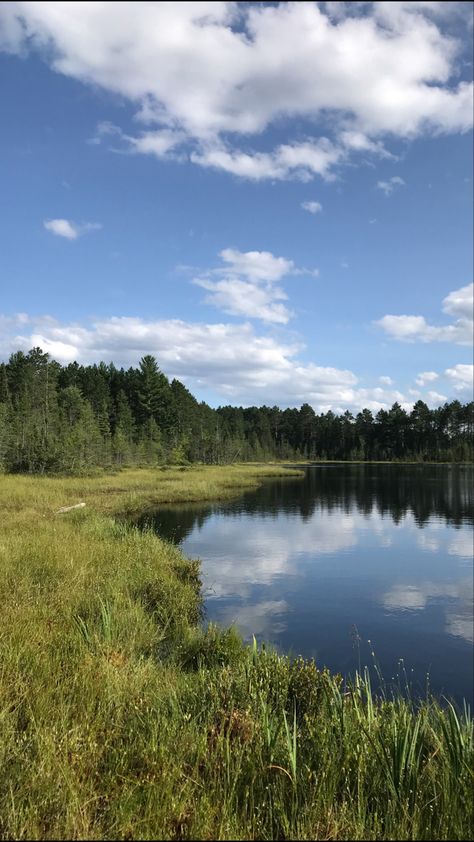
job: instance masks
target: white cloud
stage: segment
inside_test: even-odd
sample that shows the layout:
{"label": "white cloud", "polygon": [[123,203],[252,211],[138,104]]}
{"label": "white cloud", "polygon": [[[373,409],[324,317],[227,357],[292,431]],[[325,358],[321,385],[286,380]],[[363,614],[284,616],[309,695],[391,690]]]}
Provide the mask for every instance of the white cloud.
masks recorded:
{"label": "white cloud", "polygon": [[350,150],[361,152],[367,152],[372,153],[382,158],[386,158],[392,160],[398,160],[396,156],[386,150],[383,146],[381,142],[375,142],[369,139],[363,132],[351,130],[353,131],[342,131],[340,135],[340,140],[343,146]]}
{"label": "white cloud", "polygon": [[432,390],[427,392],[427,401],[428,405],[435,406],[435,407],[440,405],[447,401],[447,396],[444,395]]}
{"label": "white cloud", "polygon": [[111,317],[88,324],[62,323],[50,317],[22,316],[2,323],[0,338],[0,356],[6,358],[12,352],[19,349],[26,351],[35,346],[41,347],[61,362],[76,360],[86,364],[103,360],[126,366],[136,365],[143,354],[154,354],[167,376],[181,378],[198,396],[210,389],[223,402],[295,406],[308,402],[318,411],[336,411],[389,408],[396,400],[406,406],[404,395],[398,391],[378,387],[373,389],[359,388],[357,375],[351,371],[302,361],[299,356],[304,347],[296,343],[280,341],[273,337],[257,333],[249,323],[231,324],[225,323],[209,324],[176,320],[147,320],[136,317]]}
{"label": "white cloud", "polygon": [[474,284],[470,284],[450,293],[443,301],[443,311],[450,315],[457,316],[462,319],[473,321],[473,294]]}
{"label": "white cloud", "polygon": [[431,371],[423,372],[418,374],[415,381],[420,387],[424,387],[428,383],[433,382],[438,379],[439,375],[435,372]]}
{"label": "white cloud", "polygon": [[[202,1],[169,3],[117,3],[112,16],[109,3],[11,2],[0,5],[0,48],[16,54],[35,49],[59,72],[127,99],[135,106],[137,119],[149,128],[135,137],[122,134],[128,149],[165,158],[183,146],[197,164],[216,167],[246,178],[330,177],[333,167],[355,154],[390,156],[382,142],[382,138],[412,138],[433,133],[466,131],[472,126],[472,85],[457,78],[460,37],[448,29],[451,12],[441,11],[432,3],[319,4],[315,3],[244,4]],[[290,135],[279,148],[250,151],[235,147],[236,136],[262,135],[271,124],[294,118],[325,122],[332,137],[303,140]],[[458,4],[467,20],[467,4]]]}
{"label": "white cloud", "polygon": [[55,219],[51,220],[45,220],[43,224],[45,229],[58,236],[73,240],[78,238],[78,230],[74,224],[65,219]]}
{"label": "white cloud", "polygon": [[10,316],[0,314],[0,336],[2,333],[6,335],[11,332],[13,328],[18,328],[26,325],[30,323],[30,319],[28,315],[24,313],[17,313]]}
{"label": "white cloud", "polygon": [[124,133],[121,128],[107,121],[102,121],[97,127],[96,134],[86,142],[92,145],[99,145],[105,137],[117,137],[122,145],[118,148],[111,147],[117,152],[127,152],[131,154],[148,154],[161,159],[179,159],[179,155],[175,151],[186,139],[184,132],[165,128],[151,131],[144,131],[138,136],[134,136]]}
{"label": "white cloud", "polygon": [[394,382],[392,378],[388,376],[380,376],[379,378],[379,382],[385,385],[389,386],[394,384]]}
{"label": "white cloud", "polygon": [[59,218],[57,219],[45,220],[43,223],[44,228],[55,235],[71,240],[75,240],[84,233],[102,228],[102,225],[98,223],[90,223],[90,222],[78,224],[66,219]]}
{"label": "white cloud", "polygon": [[[372,388],[359,388],[357,391],[357,406],[359,409],[366,408],[376,412],[380,409],[388,409],[397,401],[405,410],[410,411],[412,407],[412,402],[408,401],[402,392],[395,389],[384,389],[380,387]],[[344,411],[341,405],[340,410]]]}
{"label": "white cloud", "polygon": [[244,275],[249,281],[277,281],[294,270],[294,262],[282,257],[275,257],[271,252],[263,251],[257,251],[241,252],[235,249],[228,248],[223,250],[219,253],[226,266],[222,269],[214,270],[217,272],[227,272],[232,275],[237,274]]}
{"label": "white cloud", "polygon": [[386,181],[378,181],[376,185],[377,188],[383,191],[386,196],[390,196],[396,188],[400,187],[405,185],[405,181],[400,177],[396,176]]}
{"label": "white cloud", "polygon": [[445,375],[453,383],[455,391],[464,391],[471,390],[472,392],[474,381],[474,366],[471,364],[458,364],[451,368],[445,369]]}
{"label": "white cloud", "polygon": [[277,155],[269,153],[245,153],[238,151],[230,151],[223,148],[216,147],[191,154],[191,161],[205,167],[220,169],[237,176],[257,181],[264,179],[283,179],[288,176],[289,170],[278,163]]}
{"label": "white cloud", "polygon": [[316,214],[322,211],[322,206],[319,202],[315,201],[306,201],[301,203],[301,207],[305,210],[312,214]]}
{"label": "white cloud", "polygon": [[377,323],[393,338],[402,341],[415,342],[413,341],[430,342],[436,341],[445,342],[451,342],[461,344],[470,344],[472,340],[472,330],[467,324],[458,322],[453,325],[435,327],[428,324],[423,316],[404,315],[400,316],[386,315]]}
{"label": "white cloud", "polygon": [[333,180],[332,168],[345,158],[345,152],[325,137],[311,139],[305,142],[281,145],[270,152],[245,152],[229,149],[220,145],[208,145],[191,154],[191,160],[201,166],[221,169],[234,175],[257,181],[265,179],[282,180],[292,178],[307,182],[317,175],[327,180]]}
{"label": "white cloud", "polygon": [[430,325],[423,316],[415,315],[387,315],[376,322],[390,337],[398,340],[411,342],[418,341],[426,343],[435,341],[444,342],[451,342],[464,345],[472,345],[473,335],[473,283],[450,293],[443,301],[443,311],[449,315],[459,316],[454,323],[443,326]]}
{"label": "white cloud", "polygon": [[210,295],[206,296],[205,301],[215,306],[228,314],[259,319],[268,322],[286,324],[291,316],[290,312],[279,300],[288,298],[282,289],[267,285],[263,287],[237,278],[227,278],[217,281],[196,278],[193,283],[203,288],[210,291]]}
{"label": "white cloud", "polygon": [[241,252],[235,249],[228,248],[219,252],[224,264],[219,267],[208,270],[192,280],[194,284],[210,292],[205,301],[232,315],[260,319],[266,322],[287,324],[292,314],[282,302],[288,299],[283,289],[275,284],[288,274],[317,274],[317,270],[296,269],[294,262],[283,257],[276,257],[271,252],[263,251]]}
{"label": "white cloud", "polygon": [[184,138],[184,134],[180,132],[164,129],[145,133],[138,137],[131,137],[124,135],[122,136],[130,143],[130,150],[136,153],[149,154],[159,158],[169,157],[169,153],[182,143]]}

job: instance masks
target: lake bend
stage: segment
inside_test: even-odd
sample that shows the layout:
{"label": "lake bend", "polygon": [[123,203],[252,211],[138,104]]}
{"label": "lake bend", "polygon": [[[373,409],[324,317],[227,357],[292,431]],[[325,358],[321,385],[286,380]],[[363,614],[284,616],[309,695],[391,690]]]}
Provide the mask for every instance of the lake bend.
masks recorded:
{"label": "lake bend", "polygon": [[161,537],[179,544],[187,556],[200,559],[206,619],[225,627],[234,624],[245,638],[270,643],[281,652],[315,658],[317,664],[348,676],[362,665],[376,662],[385,681],[410,685],[413,695],[425,695],[428,677],[430,689],[437,695],[445,695],[461,703],[463,698],[473,704],[473,465],[321,464],[305,468],[304,479],[287,478],[265,481],[259,488],[225,503],[166,506],[140,517],[139,526],[151,526]]}

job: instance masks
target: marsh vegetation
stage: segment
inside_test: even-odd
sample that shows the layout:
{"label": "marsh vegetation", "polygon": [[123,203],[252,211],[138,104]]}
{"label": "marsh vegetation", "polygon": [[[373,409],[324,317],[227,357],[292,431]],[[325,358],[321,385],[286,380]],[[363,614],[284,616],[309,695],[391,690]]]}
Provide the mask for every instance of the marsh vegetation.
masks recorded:
{"label": "marsh vegetation", "polygon": [[[290,659],[255,645],[245,646],[235,632],[202,625],[199,566],[150,531],[140,531],[115,516],[161,502],[229,495],[283,469],[237,467],[129,472],[89,480],[1,477],[0,590],[2,618],[0,676],[0,837],[20,839],[276,839],[467,839],[472,833],[473,726],[469,713],[428,698],[418,704],[401,696],[373,697],[367,672],[348,685],[309,661]],[[86,508],[55,516],[59,506],[85,501]]]}

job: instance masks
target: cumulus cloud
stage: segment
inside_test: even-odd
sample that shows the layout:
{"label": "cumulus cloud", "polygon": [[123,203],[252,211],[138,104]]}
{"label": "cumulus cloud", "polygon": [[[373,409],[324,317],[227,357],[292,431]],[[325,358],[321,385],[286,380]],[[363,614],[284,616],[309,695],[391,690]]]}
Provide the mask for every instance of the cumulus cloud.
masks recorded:
{"label": "cumulus cloud", "polygon": [[376,322],[392,339],[410,342],[450,342],[465,345],[472,345],[473,335],[473,283],[452,292],[443,300],[443,312],[449,315],[457,317],[453,323],[442,326],[430,325],[422,315],[387,315]]}
{"label": "cumulus cloud", "polygon": [[383,191],[386,196],[390,196],[394,191],[397,188],[405,185],[405,181],[400,177],[394,176],[387,181],[379,180],[376,185],[377,188]]}
{"label": "cumulus cloud", "polygon": [[266,322],[272,322],[286,324],[292,314],[279,300],[287,300],[287,295],[279,288],[268,285],[264,287],[244,281],[236,277],[214,281],[206,279],[195,279],[193,283],[211,292],[204,300],[231,315],[260,319]]}
{"label": "cumulus cloud", "polygon": [[434,407],[438,406],[443,403],[447,401],[447,396],[444,395],[432,390],[427,392],[427,403]]}
{"label": "cumulus cloud", "polygon": [[292,178],[305,182],[310,180],[316,175],[330,181],[335,177],[331,169],[345,158],[345,151],[325,137],[311,139],[305,142],[281,145],[270,152],[245,152],[238,150],[233,150],[217,144],[209,145],[191,154],[191,160],[201,166],[221,169],[234,175],[257,181],[265,179],[280,180]]}
{"label": "cumulus cloud", "polygon": [[443,312],[472,322],[473,318],[473,296],[474,284],[470,284],[450,293],[443,301]]}
{"label": "cumulus cloud", "polygon": [[427,384],[433,382],[438,379],[439,375],[435,372],[431,371],[423,372],[418,374],[415,381],[420,387],[424,387]]}
{"label": "cumulus cloud", "polygon": [[394,382],[392,378],[388,376],[380,376],[379,378],[379,382],[385,385],[389,386],[394,384]]}
{"label": "cumulus cloud", "polygon": [[295,342],[278,341],[275,337],[260,334],[248,323],[229,324],[225,323],[210,324],[177,320],[150,320],[127,316],[106,318],[85,324],[60,322],[51,317],[33,317],[20,313],[20,317],[0,322],[3,328],[0,334],[0,356],[6,359],[11,352],[20,349],[26,351],[37,345],[64,364],[76,360],[86,364],[103,360],[126,366],[136,365],[143,354],[154,354],[167,376],[181,378],[199,397],[205,389],[217,394],[222,402],[295,406],[308,402],[318,411],[356,411],[366,406],[375,411],[381,408],[387,409],[396,401],[409,408],[403,394],[396,390],[360,387],[355,373],[350,370],[318,365],[314,362],[303,362],[300,356],[303,346]]}
{"label": "cumulus cloud", "polygon": [[305,210],[312,214],[316,214],[322,211],[322,206],[319,202],[315,201],[306,201],[301,203],[301,207]]}
{"label": "cumulus cloud", "polygon": [[94,223],[88,222],[79,224],[63,218],[45,220],[43,223],[44,228],[57,236],[71,240],[76,240],[78,237],[87,232],[100,229],[102,225],[98,223]]}
{"label": "cumulus cloud", "polygon": [[[472,126],[472,84],[457,77],[460,36],[450,29],[451,12],[435,10],[435,3],[316,3],[242,4],[201,0],[178,3],[143,2],[118,4],[111,16],[109,3],[11,2],[0,5],[0,47],[11,53],[39,52],[55,71],[120,96],[132,103],[145,130],[135,134],[122,133],[121,140],[129,150],[165,158],[182,148],[195,163],[254,179],[331,177],[334,167],[355,155],[391,156],[381,139],[409,138],[443,132],[464,132]],[[244,149],[239,139],[263,135],[272,123],[296,119],[326,125],[325,137],[289,137],[277,148]],[[456,14],[467,14],[467,4],[439,4],[459,8]]]}
{"label": "cumulus cloud", "polygon": [[[292,314],[282,302],[288,299],[283,289],[275,284],[288,274],[305,274],[308,270],[296,268],[292,261],[282,257],[276,257],[271,252],[263,251],[241,252],[235,249],[228,248],[219,252],[224,264],[217,268],[208,270],[193,279],[193,283],[209,292],[205,301],[231,315],[260,319],[266,322],[286,324]],[[309,274],[317,274],[317,270],[309,270]]]}
{"label": "cumulus cloud", "polygon": [[244,275],[249,281],[278,281],[285,275],[289,273],[295,268],[293,261],[287,259],[282,257],[275,257],[271,252],[261,251],[257,251],[241,252],[234,249],[228,248],[220,251],[220,256],[226,265],[225,269],[213,270],[219,273],[225,271],[231,274],[239,274]]}
{"label": "cumulus cloud", "polygon": [[474,381],[474,366],[471,364],[458,364],[453,367],[445,370],[445,375],[452,383],[456,391],[466,391],[471,390],[472,392]]}

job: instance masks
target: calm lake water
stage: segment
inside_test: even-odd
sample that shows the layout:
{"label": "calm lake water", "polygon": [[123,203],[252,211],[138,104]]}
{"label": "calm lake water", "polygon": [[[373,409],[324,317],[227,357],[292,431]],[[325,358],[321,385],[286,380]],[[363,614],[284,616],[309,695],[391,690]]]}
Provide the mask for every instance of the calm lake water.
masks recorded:
{"label": "calm lake water", "polygon": [[432,690],[455,698],[473,700],[473,468],[468,466],[324,465],[306,468],[304,480],[289,478],[268,481],[258,490],[222,504],[162,508],[146,519],[161,536],[179,543],[187,556],[200,558],[207,619],[226,626],[234,623],[245,637],[273,643],[279,651],[314,657],[319,665],[349,675],[362,663],[371,664],[373,650],[385,679],[396,678],[400,657],[415,692],[423,692],[428,671]]}

